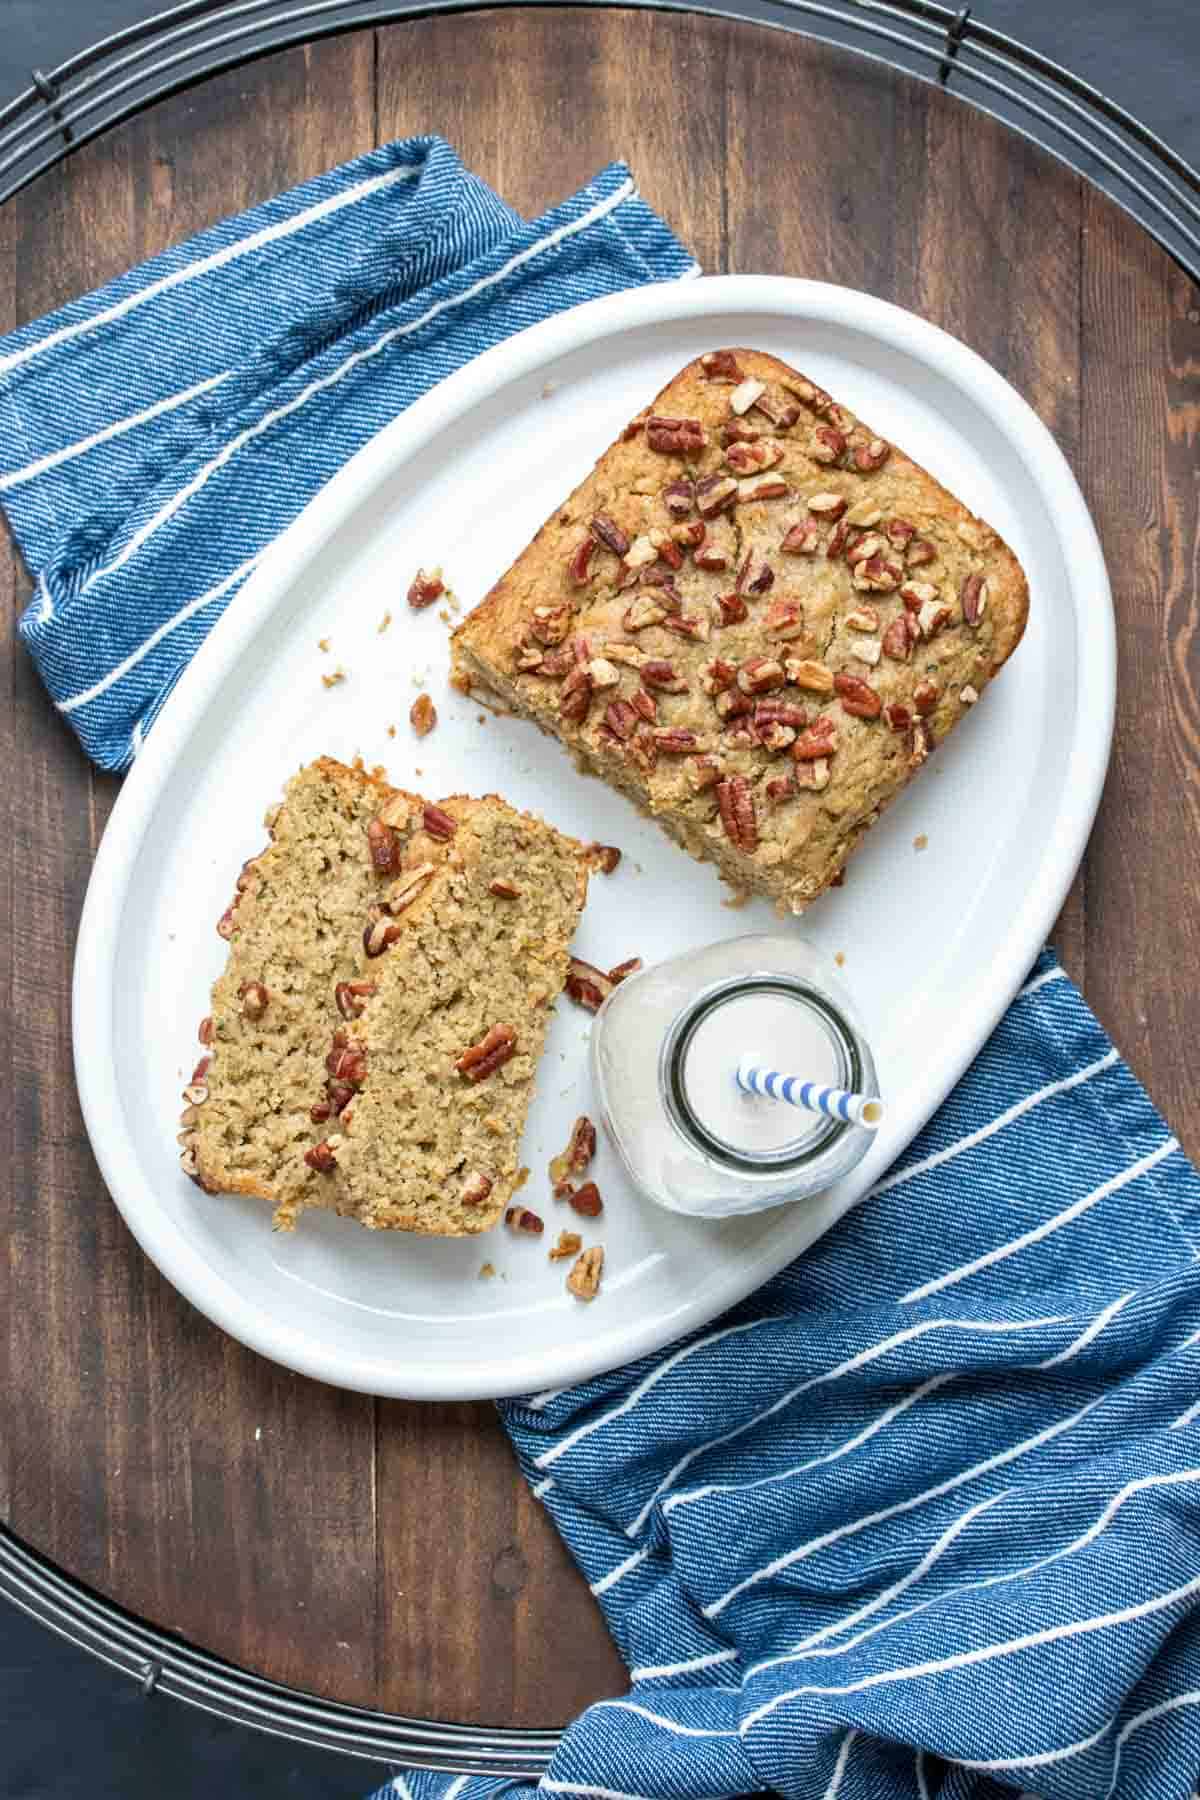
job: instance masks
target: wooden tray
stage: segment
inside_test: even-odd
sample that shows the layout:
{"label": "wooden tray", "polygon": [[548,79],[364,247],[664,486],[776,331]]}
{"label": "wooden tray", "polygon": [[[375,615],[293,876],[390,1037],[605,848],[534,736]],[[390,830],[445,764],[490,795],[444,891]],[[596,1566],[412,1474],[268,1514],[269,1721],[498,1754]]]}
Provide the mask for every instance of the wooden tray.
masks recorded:
{"label": "wooden tray", "polygon": [[[409,22],[288,52],[174,98],[82,151],[0,211],[0,330],[33,318],[211,222],[388,139],[438,129],[514,206],[535,215],[618,155],[706,269],[809,274],[893,298],[956,333],[996,365],[1033,403],[1072,460],[1103,536],[1116,598],[1121,657],[1116,745],[1106,795],[1085,864],[1055,934],[1067,965],[1192,1154],[1200,1153],[1200,1109],[1189,1074],[1200,985],[1194,893],[1200,873],[1200,725],[1194,584],[1200,511],[1194,447],[1200,303],[1189,283],[1129,218],[1039,151],[940,92],[796,36],[697,16],[534,8]],[[556,1724],[625,1681],[597,1611],[547,1520],[521,1483],[490,1407],[417,1407],[341,1394],[287,1374],[226,1340],[163,1283],[130,1240],[93,1167],[73,1092],[67,999],[73,938],[88,872],[116,785],[92,771],[49,704],[10,628],[29,586],[13,552],[0,558],[8,605],[7,701],[0,715],[7,854],[3,1111],[10,1142],[1,1189],[0,1517],[64,1569],[143,1616],[264,1675],[343,1700],[397,1711],[502,1724]]]}

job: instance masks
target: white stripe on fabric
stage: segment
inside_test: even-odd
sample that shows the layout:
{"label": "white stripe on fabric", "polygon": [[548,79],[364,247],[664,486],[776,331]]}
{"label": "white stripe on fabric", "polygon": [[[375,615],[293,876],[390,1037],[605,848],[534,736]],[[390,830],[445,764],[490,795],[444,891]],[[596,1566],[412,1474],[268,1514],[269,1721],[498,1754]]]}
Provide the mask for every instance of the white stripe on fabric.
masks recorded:
{"label": "white stripe on fabric", "polygon": [[137,719],[131,734],[131,750],[135,759],[139,755],[144,743],[144,723],[142,719]]}
{"label": "white stripe on fabric", "polygon": [[910,1304],[927,1297],[1013,1255],[1048,1236],[1081,1215],[1090,1208],[1148,1172],[1180,1148],[1177,1139],[1171,1135],[1165,1143],[1052,1217],[1018,1237],[953,1270],[932,1279],[901,1296],[898,1304]]}
{"label": "white stripe on fabric", "polygon": [[715,1331],[677,1351],[654,1369],[637,1384],[617,1407],[593,1420],[587,1421],[535,1459],[535,1466],[545,1468],[591,1434],[631,1411],[650,1390],[668,1374],[693,1355],[731,1336],[741,1334],[774,1322],[772,1318],[763,1318]]}
{"label": "white stripe on fabric", "polygon": [[159,626],[133,651],[90,688],[67,700],[55,704],[61,713],[68,714],[98,697],[122,679],[173,630],[238,585],[251,572],[270,545],[268,544],[204,594],[187,603]]}
{"label": "white stripe on fabric", "polygon": [[1104,1800],[1109,1800],[1117,1784],[1121,1754],[1125,1744],[1134,1732],[1164,1716],[1185,1707],[1200,1704],[1200,1690],[1191,1690],[1147,1709],[1125,1724],[1115,1740],[1113,1767],[1109,1784]]}
{"label": "white stripe on fabric", "polygon": [[457,1777],[445,1791],[440,1800],[456,1800],[457,1796],[463,1792],[470,1777],[465,1775]]}
{"label": "white stripe on fabric", "polygon": [[1085,1752],[1096,1745],[1114,1728],[1115,1720],[1110,1718],[1096,1731],[1087,1737],[1067,1746],[1044,1752],[983,1761],[961,1759],[961,1767],[981,1772],[1047,1767]]}
{"label": "white stripe on fabric", "polygon": [[543,1391],[529,1398],[526,1403],[527,1409],[533,1411],[542,1410],[547,1405],[569,1390],[560,1387]]}
{"label": "white stripe on fabric", "polygon": [[45,351],[120,318],[170,290],[213,271],[284,238],[389,186],[416,178],[421,172],[421,165],[389,171],[370,178],[287,219],[272,224],[193,263],[187,264],[96,314],[64,326],[0,360],[0,375],[20,366]]}
{"label": "white stripe on fabric", "polygon": [[1018,991],[1017,999],[1026,997],[1036,992],[1046,985],[1059,980],[1066,979],[1066,972],[1060,967],[1055,967],[1033,978]]}
{"label": "white stripe on fabric", "polygon": [[832,1544],[888,1519],[903,1514],[956,1489],[978,1476],[1003,1466],[1068,1430],[1108,1398],[1108,1394],[1101,1394],[1073,1413],[1016,1444],[948,1478],[923,1492],[832,1530],[780,1556],[745,1578],[701,1611],[706,1618],[716,1617],[738,1594]]}
{"label": "white stripe on fabric", "polygon": [[38,623],[46,623],[52,621],[55,616],[55,609],[53,599],[44,577],[40,576],[38,580],[35,595],[38,611]]}
{"label": "white stripe on fabric", "polygon": [[650,1548],[646,1547],[635,1552],[625,1559],[597,1581],[589,1585],[593,1596],[598,1597],[608,1591],[627,1575],[643,1563],[650,1556]]}
{"label": "white stripe on fabric", "polygon": [[818,1629],[789,1652],[777,1654],[754,1665],[748,1670],[747,1679],[770,1667],[787,1662],[802,1660],[807,1656],[831,1656],[843,1654],[899,1619],[908,1617],[944,1596],[939,1595],[917,1607],[910,1608],[877,1626],[822,1651],[816,1648],[881,1610],[902,1593],[921,1580],[976,1518],[1007,1498],[1014,1491],[1010,1488],[975,1503],[954,1519],[916,1565],[887,1588],[849,1614]]}
{"label": "white stripe on fabric", "polygon": [[630,1677],[633,1682],[670,1678],[683,1674],[698,1672],[736,1660],[738,1653],[733,1647],[673,1663],[635,1667],[630,1670]]}
{"label": "white stripe on fabric", "polygon": [[873,1196],[879,1196],[969,1151],[1024,1115],[1045,1100],[1072,1090],[1118,1062],[1118,1052],[1113,1048],[1095,1062],[1026,1096],[1002,1113],[957,1141],[879,1182],[872,1190]]}
{"label": "white stripe on fabric", "polygon": [[145,424],[184,405],[228,380],[231,372],[225,371],[195,384],[189,388],[163,398],[141,411],[117,420],[87,437],[47,454],[35,462],[0,476],[0,492],[6,492]]}
{"label": "white stripe on fabric", "polygon": [[792,1651],[767,1659],[749,1670],[748,1677],[776,1664],[819,1656],[823,1658],[844,1655],[869,1639],[931,1607],[1033,1574],[1088,1547],[1098,1539],[1128,1498],[1143,1490],[1200,1482],[1200,1468],[1133,1479],[1108,1500],[1094,1523],[1062,1548],[1025,1565],[976,1580],[956,1584],[864,1631],[821,1650],[814,1647],[824,1640],[849,1629],[915,1584],[942,1555],[947,1547],[975,1517],[1013,1492],[1011,1488],[971,1508],[957,1519],[911,1572],[857,1611],[811,1635]]}
{"label": "white stripe on fabric", "polygon": [[1198,1400],[1171,1422],[1171,1429],[1177,1429],[1184,1428],[1195,1421],[1200,1415],[1200,1400]]}
{"label": "white stripe on fabric", "polygon": [[538,1784],[538,1790],[585,1797],[585,1800],[620,1800],[651,1800],[648,1797],[587,1783],[559,1780],[543,1775]]}
{"label": "white stripe on fabric", "polygon": [[1061,1623],[1011,1639],[1003,1640],[901,1668],[877,1671],[848,1684],[827,1686],[811,1684],[777,1695],[747,1715],[738,1729],[742,1735],[782,1704],[808,1694],[825,1696],[844,1695],[979,1665],[1049,1643],[1067,1641],[1101,1630],[1149,1617],[1187,1599],[1200,1590],[1200,1574],[1172,1589],[1127,1606],[1080,1620]]}
{"label": "white stripe on fabric", "polygon": [[982,1321],[947,1318],[932,1319],[904,1329],[847,1359],[833,1369],[811,1377],[790,1390],[770,1406],[729,1432],[696,1447],[679,1460],[659,1484],[632,1523],[626,1529],[626,1536],[635,1537],[661,1494],[671,1487],[678,1475],[698,1457],[710,1450],[722,1447],[766,1420],[814,1387],[836,1380],[885,1354],[892,1349],[935,1330],[957,1328],[970,1332],[1014,1332],[1035,1329],[1064,1322],[1071,1315],[1054,1315],[1022,1321]]}
{"label": "white stripe on fabric", "polygon": [[824,1800],[835,1800],[841,1787],[852,1746],[859,1734],[857,1729],[849,1729],[843,1737],[830,1781],[825,1791]]}
{"label": "white stripe on fabric", "polygon": [[1069,1360],[1096,1338],[1111,1320],[1136,1295],[1136,1288],[1122,1295],[1105,1307],[1075,1340],[1060,1352],[1033,1367],[1040,1371],[1048,1370]]}
{"label": "white stripe on fabric", "polygon": [[671,1495],[664,1501],[662,1509],[664,1515],[681,1507],[716,1494],[743,1493],[793,1478],[814,1468],[839,1459],[868,1441],[887,1425],[930,1392],[957,1378],[959,1371],[948,1371],[930,1378],[899,1401],[887,1408],[871,1422],[835,1449],[793,1467],[743,1483],[714,1483],[678,1494]]}
{"label": "white stripe on fabric", "polygon": [[133,535],[112,561],[92,573],[82,587],[84,594],[98,582],[123,568],[152,536],[194,497],[217,471],[227,465],[242,448],[303,407],[312,397],[332,389],[363,363],[375,359],[388,345],[417,331],[446,311],[466,304],[539,255],[595,223],[637,193],[632,178],[576,219],[565,223],[510,258],[503,266],[457,293],[444,296],[411,321],[383,332],[374,342],[350,354],[330,372],[308,383],[299,393],[235,436],[151,517]]}
{"label": "white stripe on fabric", "polygon": [[400,1800],[413,1800],[413,1796],[403,1775],[399,1773],[393,1777],[392,1784],[396,1792],[400,1796]]}
{"label": "white stripe on fabric", "polygon": [[553,1477],[547,1477],[533,1486],[531,1490],[533,1497],[540,1499],[544,1497],[555,1485]]}
{"label": "white stripe on fabric", "polygon": [[686,1726],[627,1699],[615,1699],[596,1703],[590,1710],[594,1713],[606,1709],[630,1712],[676,1735],[703,1738],[734,1738],[738,1736],[737,1730],[702,1728]]}
{"label": "white stripe on fabric", "polygon": [[916,1753],[915,1772],[918,1800],[930,1800],[930,1796],[927,1782],[925,1764],[925,1750],[918,1749]]}

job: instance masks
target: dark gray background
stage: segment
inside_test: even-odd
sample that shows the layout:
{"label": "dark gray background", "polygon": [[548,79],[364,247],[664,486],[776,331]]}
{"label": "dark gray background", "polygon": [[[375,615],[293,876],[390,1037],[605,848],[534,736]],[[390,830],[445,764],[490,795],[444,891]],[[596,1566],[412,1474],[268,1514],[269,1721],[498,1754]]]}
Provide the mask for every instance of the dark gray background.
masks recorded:
{"label": "dark gray background", "polygon": [[[316,1797],[333,1800],[365,1794],[389,1773],[377,1765],[293,1747],[248,1730],[220,1723],[170,1700],[142,1699],[135,1686],[31,1623],[0,1599],[0,1796],[8,1800],[140,1800],[167,1794],[174,1800]],[[1195,166],[1200,166],[1200,108],[1195,104],[1200,67],[1200,7],[1191,0],[979,0],[974,15],[1068,66],[1132,112]],[[31,68],[48,70],[97,38],[164,9],[146,0],[0,0],[0,105],[26,86]]]}

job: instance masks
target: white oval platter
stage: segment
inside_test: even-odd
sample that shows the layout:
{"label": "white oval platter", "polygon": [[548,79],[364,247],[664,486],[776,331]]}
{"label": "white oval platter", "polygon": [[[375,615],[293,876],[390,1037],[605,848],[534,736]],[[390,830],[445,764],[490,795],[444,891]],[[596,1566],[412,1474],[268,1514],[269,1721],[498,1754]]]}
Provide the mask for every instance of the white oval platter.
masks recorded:
{"label": "white oval platter", "polygon": [[[864,294],[790,278],[735,276],[656,286],[587,304],[527,330],[448,378],[361,451],[280,539],[195,657],[125,782],[98,854],[79,933],[74,988],[75,1069],[88,1130],[107,1186],[143,1249],[186,1298],[243,1343],[305,1374],[363,1392],[437,1400],[513,1395],[568,1384],[642,1355],[708,1321],[784,1266],[869,1190],[966,1068],[1023,979],[1050,929],[1081,857],[1101,791],[1111,740],[1116,665],[1111,598],[1098,541],[1076,482],[1049,433],[1002,378],[965,347],[919,318]],[[602,1295],[588,1306],[571,1299],[545,1251],[561,1226],[578,1223],[551,1202],[545,1170],[579,1111],[589,1111],[586,1016],[564,1000],[556,1012],[522,1151],[532,1173],[522,1198],[548,1221],[541,1243],[505,1233],[451,1242],[369,1232],[333,1216],[307,1215],[293,1236],[272,1233],[268,1207],[249,1198],[207,1197],[179,1173],[175,1136],[180,1090],[198,1053],[194,1032],[226,948],[214,930],[241,862],[262,847],[262,815],[296,767],[321,753],[385,764],[395,779],[429,794],[497,790],[570,832],[623,847],[620,871],[595,880],[576,949],[603,967],[637,954],[650,963],[688,947],[776,926],[764,902],[731,911],[722,884],[527,723],[489,715],[447,687],[448,631],[436,608],[414,616],[403,602],[414,569],[440,563],[465,609],[480,597],[621,428],[687,360],[709,348],[744,343],[782,355],[898,442],[1003,534],[1025,564],[1033,597],[1028,631],[1009,668],[855,855],[846,883],[793,925],[841,965],[868,1029],[888,1106],[886,1126],[861,1169],[817,1201],[714,1224],[659,1213],[628,1186],[610,1144],[597,1157],[607,1263]],[[419,743],[406,722],[419,680],[437,701],[439,728]],[[348,679],[327,691],[320,676],[337,665]]]}

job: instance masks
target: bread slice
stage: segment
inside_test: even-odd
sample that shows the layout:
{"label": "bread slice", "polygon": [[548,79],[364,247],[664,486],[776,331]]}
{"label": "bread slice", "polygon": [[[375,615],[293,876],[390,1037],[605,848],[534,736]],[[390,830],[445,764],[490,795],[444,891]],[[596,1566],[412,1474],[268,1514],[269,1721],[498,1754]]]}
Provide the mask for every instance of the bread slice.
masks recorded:
{"label": "bread slice", "polygon": [[[550,1009],[566,978],[570,940],[587,891],[583,847],[495,798],[455,798],[437,807],[362,770],[323,759],[298,773],[268,820],[273,841],[239,876],[238,896],[220,926],[231,947],[201,1034],[207,1053],[185,1095],[182,1165],[208,1191],[251,1193],[274,1203],[276,1226],[289,1230],[309,1205],[334,1209],[369,1226],[456,1235],[487,1230],[501,1213],[517,1182],[520,1141]],[[516,1047],[480,1080],[453,1064],[497,1022],[511,1027]]]}
{"label": "bread slice", "polygon": [[420,828],[407,839],[397,888],[402,894],[441,848],[444,859],[396,919],[398,940],[362,971],[377,985],[358,1016],[345,1027],[334,1049],[362,1069],[357,1094],[314,1155],[336,1187],[338,1208],[366,1226],[453,1236],[484,1232],[496,1222],[516,1189],[521,1140],[551,1009],[567,978],[570,941],[586,896],[587,870],[583,846],[491,796],[481,800],[451,797],[434,810],[437,838]]}
{"label": "bread slice", "polygon": [[392,804],[414,812],[425,804],[359,768],[323,758],[301,770],[288,784],[283,801],[266,815],[271,842],[240,874],[234,901],[218,927],[230,946],[225,968],[213,987],[210,1014],[200,1029],[205,1051],[185,1098],[183,1165],[209,1191],[253,1194],[275,1204],[282,1224],[290,1223],[306,1205],[334,1205],[337,1197],[302,1159],[317,1129],[311,1111],[326,1101],[326,1059],[338,1021],[337,987],[360,978],[363,924],[387,883],[373,868],[367,850],[369,826]]}
{"label": "bread slice", "polygon": [[978,697],[1015,648],[1025,627],[1029,599],[1022,569],[1002,539],[916,464],[788,365],[759,351],[716,351],[689,364],[610,448],[453,636],[459,685],[482,684],[566,744],[585,765],[625,791],[695,857],[714,861],[725,879],[797,912],[835,881],[863,834]]}

